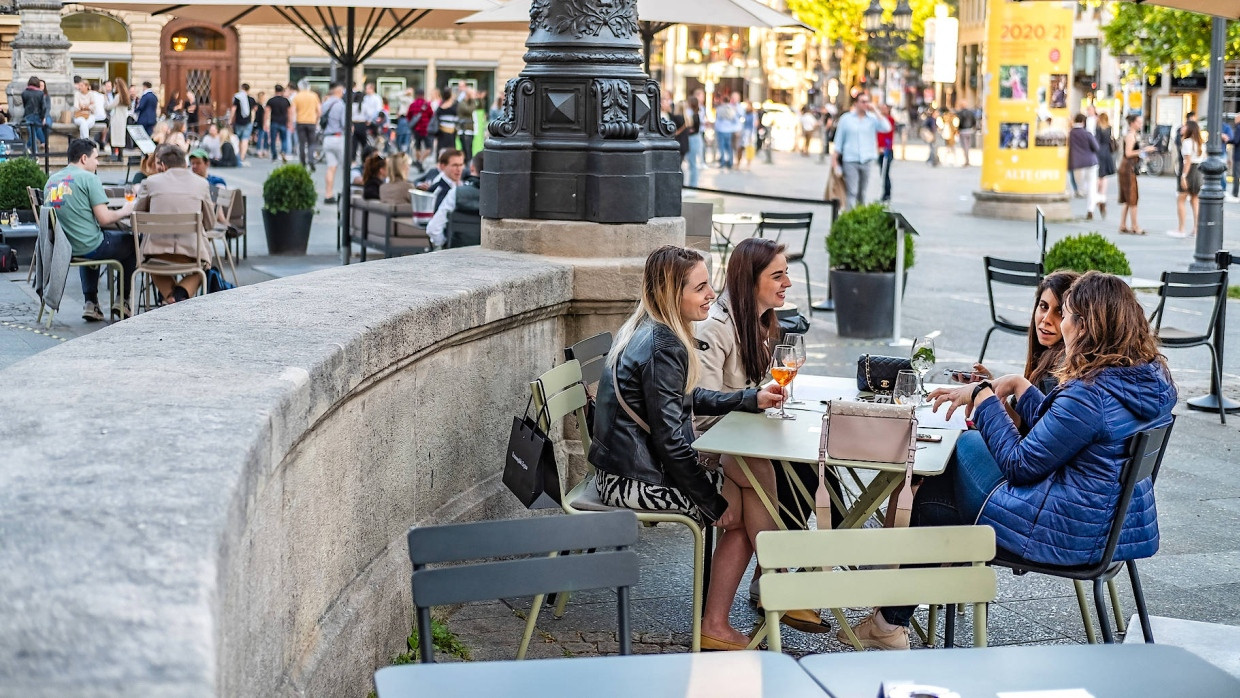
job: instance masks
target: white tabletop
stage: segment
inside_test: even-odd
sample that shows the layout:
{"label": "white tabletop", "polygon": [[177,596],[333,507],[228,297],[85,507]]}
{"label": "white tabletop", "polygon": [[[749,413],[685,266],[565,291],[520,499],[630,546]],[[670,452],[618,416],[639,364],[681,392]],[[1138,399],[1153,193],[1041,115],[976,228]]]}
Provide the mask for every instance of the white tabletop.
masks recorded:
{"label": "white tabletop", "polygon": [[[797,415],[795,420],[771,419],[760,413],[731,412],[695,441],[693,446],[697,451],[794,462],[817,462],[822,415],[826,408],[822,401],[855,398],[858,393],[855,379],[802,375],[795,381],[795,397],[807,404],[789,409],[789,413]],[[955,446],[956,440],[964,426],[962,412],[958,411],[950,424],[924,406],[917,411],[919,422],[918,431],[929,431],[944,436],[940,443],[920,442],[913,473],[920,475],[937,475],[943,472]],[[903,465],[831,460],[833,464],[873,470],[903,471]]]}
{"label": "white tabletop", "polygon": [[734,698],[824,698],[824,690],[789,656],[767,651],[743,651],[708,654],[676,654],[594,657],[516,661],[402,665],[381,669],[374,674],[378,698],[437,698],[462,695],[485,696],[489,698],[530,697],[535,698]]}
{"label": "white tabletop", "polygon": [[835,698],[875,698],[881,683],[912,683],[948,688],[964,698],[991,698],[1013,692],[1083,689],[1095,698],[1167,697],[1174,696],[1240,696],[1240,681],[1182,648],[1160,645],[1124,644],[1120,645],[1072,645],[942,649],[908,651],[823,654],[804,657],[800,664]]}
{"label": "white tabletop", "polygon": [[761,215],[756,213],[720,213],[712,215],[712,221],[717,224],[729,226],[747,224],[757,224],[761,222]]}

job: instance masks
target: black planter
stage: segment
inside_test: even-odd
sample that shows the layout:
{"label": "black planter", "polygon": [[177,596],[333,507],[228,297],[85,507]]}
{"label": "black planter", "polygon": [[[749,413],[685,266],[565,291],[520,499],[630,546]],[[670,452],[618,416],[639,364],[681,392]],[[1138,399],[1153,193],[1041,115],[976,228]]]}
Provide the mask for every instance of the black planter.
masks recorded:
{"label": "black planter", "polygon": [[[831,269],[829,275],[834,301],[838,335],[846,338],[869,339],[891,337],[893,332],[894,290],[894,272],[884,273],[856,272]],[[904,275],[905,289],[907,286],[907,271]]]}
{"label": "black planter", "polygon": [[313,216],[313,210],[299,210],[276,213],[263,209],[262,214],[269,255],[306,255],[308,242]]}

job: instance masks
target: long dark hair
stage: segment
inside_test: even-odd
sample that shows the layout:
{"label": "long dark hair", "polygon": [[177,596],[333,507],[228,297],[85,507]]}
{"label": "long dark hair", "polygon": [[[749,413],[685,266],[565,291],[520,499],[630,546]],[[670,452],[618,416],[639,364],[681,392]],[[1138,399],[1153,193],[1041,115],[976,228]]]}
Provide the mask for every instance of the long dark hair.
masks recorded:
{"label": "long dark hair", "polygon": [[737,333],[742,365],[748,380],[755,383],[760,383],[768,370],[770,358],[768,339],[778,324],[774,309],[766,310],[761,317],[757,317],[757,283],[762,273],[777,256],[785,253],[785,246],[764,238],[747,238],[738,244],[730,256],[726,272],[726,290],[729,307]]}
{"label": "long dark hair", "polygon": [[[1028,348],[1024,374],[1026,379],[1035,385],[1058,368],[1062,364],[1065,350],[1062,335],[1057,343],[1051,347],[1043,347],[1038,340],[1036,322],[1031,321],[1028,336]],[[1080,276],[1078,272],[1061,269],[1044,277],[1038,286],[1035,298],[1035,311],[1045,291],[1050,290],[1062,307],[1064,296],[1068,289]]]}

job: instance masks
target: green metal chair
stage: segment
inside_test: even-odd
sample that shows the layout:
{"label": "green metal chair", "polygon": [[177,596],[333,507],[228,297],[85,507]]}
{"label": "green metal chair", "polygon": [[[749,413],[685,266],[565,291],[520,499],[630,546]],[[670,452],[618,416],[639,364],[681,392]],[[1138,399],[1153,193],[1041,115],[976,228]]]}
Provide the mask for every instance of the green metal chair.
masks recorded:
{"label": "green metal chair", "polygon": [[[996,574],[987,564],[996,554],[994,530],[988,526],[951,526],[946,527],[760,532],[756,539],[758,564],[765,570],[759,582],[760,598],[765,611],[764,624],[755,629],[754,640],[767,633],[769,650],[781,651],[779,617],[788,610],[831,607],[837,622],[857,650],[864,649],[839,609],[849,607],[971,603],[974,607],[974,644],[979,647],[986,646],[986,604],[996,597]],[[954,566],[904,567],[900,565],[950,565]]]}
{"label": "green metal chair", "polygon": [[[534,409],[540,416],[540,426],[549,433],[551,426],[571,414],[576,416],[584,454],[588,456],[592,438],[585,427],[587,399],[580,364],[577,360],[570,360],[546,372],[530,384]],[[694,541],[691,640],[691,652],[700,651],[702,604],[704,590],[706,538],[702,527],[689,516],[671,512],[634,510],[638,521],[644,523],[673,523],[685,526],[691,533]],[[566,514],[572,515],[604,511],[615,511],[619,508],[606,505],[599,499],[594,480],[596,472],[586,458],[585,462],[586,476],[570,489],[567,485],[564,468],[559,473],[562,508]],[[517,657],[523,660],[545,597],[540,594],[534,598],[524,635]]]}

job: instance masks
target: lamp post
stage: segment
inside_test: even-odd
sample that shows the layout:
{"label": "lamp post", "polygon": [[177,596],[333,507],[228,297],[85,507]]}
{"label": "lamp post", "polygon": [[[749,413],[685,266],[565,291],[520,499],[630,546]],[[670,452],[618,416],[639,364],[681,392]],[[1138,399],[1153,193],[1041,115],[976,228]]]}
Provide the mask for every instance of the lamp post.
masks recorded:
{"label": "lamp post", "polygon": [[899,0],[892,14],[892,20],[888,22],[883,19],[884,10],[879,0],[872,0],[863,15],[863,28],[866,32],[868,45],[883,65],[883,101],[887,102],[887,78],[889,71],[889,63],[894,59],[896,50],[906,44],[911,31],[912,19],[912,11],[907,0]]}

